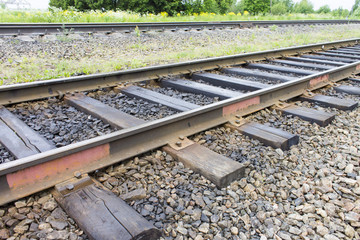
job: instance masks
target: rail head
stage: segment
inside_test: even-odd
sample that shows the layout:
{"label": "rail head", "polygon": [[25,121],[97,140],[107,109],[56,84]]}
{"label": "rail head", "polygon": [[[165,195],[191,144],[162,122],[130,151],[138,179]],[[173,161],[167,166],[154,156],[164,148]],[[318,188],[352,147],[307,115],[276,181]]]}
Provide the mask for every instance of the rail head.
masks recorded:
{"label": "rail head", "polygon": [[265,21],[255,20],[249,21],[221,21],[199,22],[136,22],[114,23],[48,23],[50,24],[42,23],[27,23],[23,24],[15,23],[4,23],[0,24],[0,35],[34,34],[39,34],[58,33],[58,31],[65,28],[72,29],[76,32],[105,32],[124,31],[129,32],[134,31],[135,27],[137,27],[141,30],[150,30],[179,29],[193,27],[193,28],[224,27],[244,27],[255,26],[286,25],[292,25],[331,24],[350,24],[348,23],[356,24],[360,23],[360,20],[267,20]]}

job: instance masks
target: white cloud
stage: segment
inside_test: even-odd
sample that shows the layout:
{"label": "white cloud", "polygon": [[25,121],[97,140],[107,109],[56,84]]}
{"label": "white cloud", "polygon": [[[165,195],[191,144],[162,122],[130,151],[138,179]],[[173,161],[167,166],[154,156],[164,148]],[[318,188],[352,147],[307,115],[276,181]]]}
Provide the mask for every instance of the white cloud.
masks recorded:
{"label": "white cloud", "polygon": [[[339,1],[329,0],[310,0],[314,6],[315,11],[316,10],[325,5],[329,5],[332,10],[340,7],[350,10],[354,4],[355,2],[355,0],[343,0]],[[295,3],[298,2],[302,1],[300,0],[294,0]]]}
{"label": "white cloud", "polygon": [[48,8],[49,0],[29,0],[27,1],[31,4],[31,8],[36,9],[46,9]]}

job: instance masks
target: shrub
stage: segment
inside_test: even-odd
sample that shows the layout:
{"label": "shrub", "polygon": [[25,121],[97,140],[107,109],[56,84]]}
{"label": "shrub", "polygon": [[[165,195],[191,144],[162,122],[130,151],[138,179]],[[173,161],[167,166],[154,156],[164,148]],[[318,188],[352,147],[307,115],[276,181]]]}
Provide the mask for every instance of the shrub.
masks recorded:
{"label": "shrub", "polygon": [[329,6],[330,5],[323,5],[325,6],[321,6],[318,10],[317,12],[320,13],[326,14],[331,12],[331,10]]}
{"label": "shrub", "polygon": [[313,5],[310,1],[306,0],[301,0],[300,2],[295,4],[294,9],[295,12],[298,13],[303,13],[305,14],[312,13],[314,12]]}
{"label": "shrub", "polygon": [[281,2],[279,2],[272,6],[271,11],[272,14],[275,15],[283,15],[287,12],[287,8],[285,4]]}

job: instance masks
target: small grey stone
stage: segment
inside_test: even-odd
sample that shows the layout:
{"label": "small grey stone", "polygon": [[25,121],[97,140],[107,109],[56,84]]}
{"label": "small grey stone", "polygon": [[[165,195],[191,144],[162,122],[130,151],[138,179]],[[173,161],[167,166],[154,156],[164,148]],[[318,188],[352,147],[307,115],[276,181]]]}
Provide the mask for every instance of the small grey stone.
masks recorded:
{"label": "small grey stone", "polygon": [[51,211],[52,211],[59,205],[53,200],[49,200],[51,201],[47,201],[43,206],[43,209]]}
{"label": "small grey stone", "polygon": [[345,230],[345,235],[351,239],[353,239],[354,235],[355,237],[355,232],[354,228],[350,227],[352,226],[346,225]]}
{"label": "small grey stone", "polygon": [[68,226],[68,223],[66,221],[59,219],[57,220],[51,220],[50,223],[52,227],[53,228],[58,230],[62,230]]}
{"label": "small grey stone", "polygon": [[60,238],[60,235],[58,231],[51,231],[53,232],[48,233],[46,237],[46,239],[51,239],[49,240],[58,239]]}
{"label": "small grey stone", "polygon": [[285,156],[284,155],[284,153],[280,148],[276,148],[278,149],[275,149],[276,153],[281,157]]}
{"label": "small grey stone", "polygon": [[38,227],[40,230],[50,229],[51,227],[52,226],[48,223],[40,223]]}
{"label": "small grey stone", "polygon": [[345,168],[344,172],[347,173],[352,173],[354,169],[354,165],[352,164],[348,164]]}
{"label": "small grey stone", "polygon": [[144,209],[145,209],[150,212],[152,212],[154,210],[154,206],[153,205],[146,204],[144,205]]}
{"label": "small grey stone", "polygon": [[206,234],[209,232],[209,224],[208,223],[204,223],[199,226],[199,231]]}
{"label": "small grey stone", "polygon": [[179,225],[176,229],[179,233],[186,236],[188,234],[188,230],[182,226]]}
{"label": "small grey stone", "polygon": [[329,233],[329,232],[328,228],[324,227],[325,226],[318,225],[316,229],[316,231],[319,235],[324,236]]}
{"label": "small grey stone", "polygon": [[307,213],[314,213],[316,208],[315,207],[314,205],[308,204],[306,203],[302,209],[302,212]]}
{"label": "small grey stone", "polygon": [[324,237],[325,240],[341,240],[339,238],[335,236],[330,234],[326,234]]}
{"label": "small grey stone", "polygon": [[128,201],[139,200],[146,198],[146,192],[145,190],[141,188],[142,189],[137,189],[132,191],[125,194],[120,195],[120,196],[124,201]]}
{"label": "small grey stone", "polygon": [[231,227],[230,230],[232,235],[238,235],[239,233],[239,231],[237,227]]}
{"label": "small grey stone", "polygon": [[29,228],[29,226],[27,225],[22,225],[24,226],[19,225],[15,226],[14,231],[15,232],[20,234],[24,234]]}
{"label": "small grey stone", "polygon": [[219,220],[219,216],[216,214],[215,214],[211,216],[210,219],[212,223],[217,223]]}
{"label": "small grey stone", "polygon": [[302,232],[299,228],[295,227],[290,226],[292,227],[289,228],[289,232],[295,235],[300,235]]}
{"label": "small grey stone", "polygon": [[26,202],[24,201],[19,201],[15,202],[15,207],[17,208],[21,208],[26,207]]}
{"label": "small grey stone", "polygon": [[40,226],[36,223],[32,222],[29,229],[30,232],[34,232],[38,230],[38,226]]}
{"label": "small grey stone", "polygon": [[208,216],[206,216],[203,212],[201,215],[201,219],[199,219],[203,222],[209,222],[209,220]]}
{"label": "small grey stone", "polygon": [[6,239],[10,238],[10,233],[8,229],[3,229],[5,228],[1,229],[0,230],[0,239]]}
{"label": "small grey stone", "polygon": [[352,211],[348,213],[345,213],[345,220],[349,221],[360,222],[360,214],[359,214],[355,212]]}
{"label": "small grey stone", "polygon": [[141,215],[144,216],[149,216],[150,214],[150,212],[144,208],[142,209],[141,210]]}
{"label": "small grey stone", "polygon": [[224,228],[230,227],[229,226],[229,225],[228,221],[224,220],[222,221],[221,221],[218,223],[219,227]]}
{"label": "small grey stone", "polygon": [[276,234],[282,239],[285,240],[292,240],[291,236],[281,231]]}

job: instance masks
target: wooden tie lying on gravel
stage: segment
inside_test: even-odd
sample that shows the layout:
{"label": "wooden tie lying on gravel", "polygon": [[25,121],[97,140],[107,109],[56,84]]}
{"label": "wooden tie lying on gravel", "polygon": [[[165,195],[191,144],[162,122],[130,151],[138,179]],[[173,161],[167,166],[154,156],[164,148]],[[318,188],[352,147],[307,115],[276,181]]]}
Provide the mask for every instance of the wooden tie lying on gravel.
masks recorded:
{"label": "wooden tie lying on gravel", "polygon": [[284,82],[286,82],[297,79],[295,77],[291,77],[285,76],[280,75],[267,72],[262,72],[258,70],[242,68],[226,68],[222,70],[225,73],[235,75],[247,77],[255,77],[270,80]]}
{"label": "wooden tie lying on gravel", "polygon": [[202,94],[206,96],[215,97],[219,97],[219,99],[225,99],[235,97],[242,95],[242,93],[230,90],[212,86],[192,81],[185,80],[181,79],[170,79],[172,80],[167,80],[161,81],[161,85],[164,87],[170,87],[178,90],[181,91],[189,92],[198,94]]}
{"label": "wooden tie lying on gravel", "polygon": [[229,87],[235,89],[245,91],[253,91],[265,88],[272,86],[270,85],[257,82],[240,79],[238,78],[230,77],[222,75],[209,73],[196,73],[192,75],[192,79],[195,80],[201,80],[205,82],[207,82],[215,86],[225,87]]}
{"label": "wooden tie lying on gravel", "polygon": [[275,65],[267,64],[262,64],[258,63],[260,64],[249,64],[246,66],[247,68],[256,69],[260,69],[268,71],[275,71],[283,73],[289,73],[299,75],[305,75],[303,76],[319,73],[318,71],[314,71],[299,69],[288,67],[279,66]]}
{"label": "wooden tie lying on gravel", "polygon": [[305,58],[314,59],[318,60],[322,60],[338,62],[347,63],[352,63],[357,61],[353,59],[352,59],[337,57],[330,56],[316,55],[303,55],[300,57]]}
{"label": "wooden tie lying on gravel", "polygon": [[354,101],[350,100],[343,99],[317,94],[318,95],[308,96],[300,96],[300,100],[304,101],[313,102],[322,106],[336,108],[342,110],[352,110],[358,106],[358,103]]}
{"label": "wooden tie lying on gravel", "polygon": [[233,181],[244,177],[245,171],[245,166],[240,163],[210,150],[209,149],[191,141],[185,138],[174,144],[170,144],[162,149],[169,154],[174,158],[182,162],[184,166],[189,168],[194,171],[199,173],[214,183],[218,188],[222,188],[227,186]]}
{"label": "wooden tie lying on gravel", "polygon": [[140,98],[153,103],[159,103],[170,108],[181,112],[191,110],[200,107],[200,106],[178,99],[162,94],[143,88],[135,86],[128,86],[130,87],[122,88],[117,88],[116,90],[121,92],[129,96],[130,97]]}
{"label": "wooden tie lying on gravel", "polygon": [[88,97],[83,94],[75,94],[73,95],[65,95],[65,101],[69,104],[79,109],[80,110],[100,119],[114,127],[120,129],[136,126],[146,122],[142,120],[134,117],[121,111],[111,107],[99,101],[92,98]]}
{"label": "wooden tie lying on gravel", "polygon": [[53,194],[62,207],[78,224],[90,239],[119,239],[124,240],[147,239],[158,239],[161,235],[161,231],[155,227],[125,202],[98,182],[95,182],[86,175],[63,182],[55,186]]}
{"label": "wooden tie lying on gravel", "polygon": [[312,123],[316,123],[320,126],[324,127],[330,123],[335,117],[335,114],[328,113],[323,111],[316,110],[309,108],[293,106],[288,106],[290,107],[280,108],[278,109],[285,114],[289,115],[296,116],[306,121],[308,121]]}
{"label": "wooden tie lying on gravel", "polygon": [[227,124],[226,126],[232,128],[230,129],[236,130],[243,134],[252,138],[258,140],[267,146],[270,146],[274,148],[280,148],[283,150],[288,150],[293,145],[298,144],[299,140],[299,136],[290,133],[277,128],[275,128],[254,122],[250,122],[236,127],[236,124]]}
{"label": "wooden tie lying on gravel", "polygon": [[337,92],[344,93],[352,94],[353,95],[360,95],[360,88],[358,87],[344,85],[340,85],[342,86],[334,87],[334,88]]}
{"label": "wooden tie lying on gravel", "polygon": [[17,158],[22,158],[33,155],[38,153],[47,151],[55,148],[55,146],[53,145],[28,126],[9,111],[5,108],[0,106],[0,141],[3,146]]}

